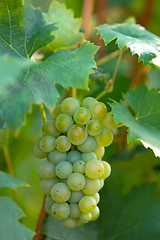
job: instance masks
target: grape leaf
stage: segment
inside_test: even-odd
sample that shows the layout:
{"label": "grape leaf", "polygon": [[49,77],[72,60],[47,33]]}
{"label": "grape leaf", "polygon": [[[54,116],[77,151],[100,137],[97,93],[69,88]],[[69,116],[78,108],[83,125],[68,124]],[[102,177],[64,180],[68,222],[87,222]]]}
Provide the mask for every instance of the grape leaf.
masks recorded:
{"label": "grape leaf", "polygon": [[61,85],[65,88],[73,87],[78,88],[87,89],[88,81],[89,74],[94,72],[92,68],[96,67],[95,61],[93,60],[93,56],[99,47],[87,42],[86,42],[81,45],[81,47],[73,51],[65,50],[61,50],[56,52],[41,63],[35,63],[31,65],[24,71],[22,75],[18,77],[16,83],[8,85],[6,91],[2,94],[0,94],[0,118],[4,119],[12,130],[18,129],[24,121],[25,111],[26,113],[29,109],[30,102],[31,103],[41,104],[43,101],[46,107],[53,107],[57,100],[59,96],[58,90],[56,89],[55,84],[57,83]]}
{"label": "grape leaf", "polygon": [[55,37],[49,34],[54,30],[58,28],[54,27],[55,23],[50,24],[46,24],[43,17],[42,13],[40,9],[36,9],[31,7],[27,0],[25,0],[23,6],[22,0],[7,0],[1,1],[0,10],[0,30],[1,28],[0,37],[0,53],[13,55],[19,57],[23,59],[29,59],[37,49],[41,48],[51,42]]}
{"label": "grape leaf", "polygon": [[128,134],[128,142],[138,139],[143,143],[146,148],[149,147],[153,150],[156,156],[160,156],[160,140],[159,142],[160,136],[160,96],[155,88],[150,90],[145,86],[138,87],[134,90],[130,90],[127,94],[122,94],[127,103],[131,106],[135,113],[135,117],[131,114],[126,105],[122,101],[118,103],[112,103],[110,104],[112,108],[112,113],[116,116],[114,116],[116,123],[123,123],[129,127]]}
{"label": "grape leaf", "polygon": [[84,35],[81,31],[80,33],[80,28],[82,23],[81,19],[76,19],[74,18],[72,10],[68,10],[65,5],[53,0],[49,8],[49,12],[44,16],[48,23],[54,22],[58,23],[55,25],[59,28],[53,32],[56,38],[56,39],[49,44],[49,48],[50,47],[54,49],[62,49],[71,47],[75,46],[79,43],[82,43],[84,40]]}
{"label": "grape leaf", "polygon": [[67,229],[63,227],[62,221],[57,220],[55,219],[51,216],[49,216],[46,222],[41,231],[41,232],[49,237],[51,237],[58,240],[83,240],[88,240],[92,239],[93,240],[97,240],[97,230],[90,228],[86,226],[84,227],[71,229]]}
{"label": "grape leaf", "polygon": [[0,188],[4,188],[2,187],[14,189],[17,187],[29,187],[29,185],[21,180],[19,179],[14,178],[9,174],[5,173],[1,171],[0,172]]}
{"label": "grape leaf", "polygon": [[19,240],[28,240],[33,238],[34,232],[26,228],[25,226],[18,222],[19,219],[25,216],[21,209],[18,207],[16,203],[11,200],[11,198],[7,197],[0,197],[0,231],[1,235],[0,239],[3,240],[10,240],[14,238],[14,239]]}
{"label": "grape leaf", "polygon": [[115,39],[118,46],[118,48],[122,49],[125,46],[131,50],[132,55],[137,54],[139,56],[138,60],[144,62],[144,65],[149,65],[153,67],[150,63],[150,61],[154,58],[159,55],[160,38],[154,34],[148,31],[143,27],[141,25],[135,24],[130,24],[125,23],[121,24],[113,24],[111,25],[107,24],[101,25],[95,28],[99,31],[96,33],[101,35],[101,39],[103,39],[106,45]]}

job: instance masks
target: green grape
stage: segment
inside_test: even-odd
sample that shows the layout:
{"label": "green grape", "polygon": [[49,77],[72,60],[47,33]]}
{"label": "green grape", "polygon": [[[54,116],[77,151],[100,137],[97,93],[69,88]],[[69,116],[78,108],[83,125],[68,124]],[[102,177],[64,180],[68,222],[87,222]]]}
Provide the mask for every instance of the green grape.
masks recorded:
{"label": "green grape", "polygon": [[48,214],[51,214],[51,206],[49,206],[45,201],[45,209]]}
{"label": "green grape", "polygon": [[98,204],[100,200],[100,196],[98,192],[94,193],[96,194],[90,195],[96,200],[96,204]]}
{"label": "green grape", "polygon": [[61,132],[67,132],[70,127],[74,124],[74,122],[71,116],[67,114],[61,114],[57,116],[55,122],[56,128]]}
{"label": "green grape", "polygon": [[69,129],[67,133],[67,136],[70,142],[75,145],[79,145],[83,143],[84,143],[87,138],[87,132],[85,127],[84,126],[77,124],[73,124],[75,125],[72,125]]}
{"label": "green grape", "polygon": [[85,167],[85,172],[86,176],[92,179],[96,179],[101,177],[104,172],[104,167],[101,161],[97,160],[91,160],[88,162],[87,163]]}
{"label": "green grape", "polygon": [[84,224],[78,217],[76,227],[80,227],[84,225]]}
{"label": "green grape", "polygon": [[40,147],[39,145],[40,141],[39,141],[35,143],[33,147],[33,150],[32,150],[35,157],[39,158],[43,158],[47,157],[47,153],[43,152]]}
{"label": "green grape", "polygon": [[104,161],[101,161],[104,167],[104,172],[100,178],[98,179],[104,179],[108,178],[111,172],[111,167],[108,162]]}
{"label": "green grape", "polygon": [[56,202],[52,205],[51,209],[51,213],[54,218],[58,220],[64,220],[69,216],[70,212],[70,208],[69,204],[65,202],[66,203],[60,203]]}
{"label": "green grape", "polygon": [[85,162],[81,160],[78,160],[74,162],[73,165],[73,171],[79,173],[83,174],[85,169]]}
{"label": "green grape", "polygon": [[74,162],[80,159],[81,159],[81,153],[80,155],[79,151],[74,150],[72,151],[71,151],[68,153],[67,160],[71,163],[73,164]]}
{"label": "green grape", "polygon": [[59,114],[62,114],[61,105],[62,104],[59,104],[55,107],[54,112],[54,116],[52,117],[56,118]]}
{"label": "green grape", "polygon": [[97,119],[101,121],[102,120],[106,117],[107,113],[107,109],[104,103],[100,102],[96,102],[93,106],[92,104],[89,109],[91,113],[91,117],[94,119]]}
{"label": "green grape", "polygon": [[79,208],[79,205],[75,203],[71,203],[73,204],[70,204],[70,217],[73,218],[78,218],[80,216],[81,212]]}
{"label": "green grape", "polygon": [[108,129],[111,130],[112,130],[117,127],[116,121],[115,123],[112,113],[111,115],[111,113],[107,113],[107,114],[106,118],[102,121],[103,126]]}
{"label": "green grape", "polygon": [[64,135],[59,136],[56,140],[55,143],[55,145],[56,149],[60,152],[64,152],[68,151],[71,147],[71,144],[67,137]]}
{"label": "green grape", "polygon": [[68,201],[70,203],[75,203],[79,202],[79,201],[83,196],[83,195],[82,191],[71,191],[71,196]]}
{"label": "green grape", "polygon": [[90,111],[86,108],[85,107],[81,107],[79,108],[75,111],[73,116],[74,120],[77,124],[84,125],[88,123],[91,117]]}
{"label": "green grape", "polygon": [[87,177],[86,177],[85,181],[85,185],[83,189],[82,190],[83,193],[87,195],[93,195],[97,193],[100,189],[101,188],[101,184],[99,179],[91,179]]}
{"label": "green grape", "polygon": [[96,103],[97,103],[97,100],[92,97],[85,97],[87,98],[83,99],[81,106],[84,107],[85,107],[89,109],[90,107]]}
{"label": "green grape", "polygon": [[97,119],[92,119],[87,125],[86,127],[88,134],[92,136],[96,136],[100,134],[101,133],[103,128],[101,122]]}
{"label": "green grape", "polygon": [[63,226],[68,229],[74,229],[72,228],[76,227],[77,221],[74,219],[70,217],[69,217],[63,221]]}
{"label": "green grape", "polygon": [[55,127],[55,120],[53,119],[51,119],[47,121],[43,124],[42,128],[42,132],[43,130],[44,135],[48,135],[52,136],[56,138],[60,135],[60,131],[56,129],[58,128]]}
{"label": "green grape", "polygon": [[67,184],[67,179],[59,179],[59,182]]}
{"label": "green grape", "polygon": [[50,179],[56,177],[55,170],[55,165],[54,165],[50,162],[48,160],[44,160],[46,161],[41,162],[38,167],[38,176],[41,178],[46,179]]}
{"label": "green grape", "polygon": [[49,153],[48,156],[49,161],[56,165],[62,161],[66,161],[67,159],[67,153],[65,152],[59,152],[56,148],[55,150]]}
{"label": "green grape", "polygon": [[73,168],[71,163],[67,161],[63,161],[59,163],[58,163],[55,169],[55,170],[57,177],[59,177],[61,179],[65,179],[73,172]]}
{"label": "green grape", "polygon": [[112,130],[106,129],[108,128],[103,128],[102,132],[97,136],[95,138],[98,144],[104,147],[106,147],[110,145],[112,143],[113,139],[113,135],[111,131]]}
{"label": "green grape", "polygon": [[75,191],[79,191],[84,187],[85,183],[85,178],[82,174],[78,173],[72,173],[67,179],[67,184],[71,190]]}
{"label": "green grape", "polygon": [[94,151],[97,145],[96,141],[95,141],[94,137],[88,136],[85,142],[80,145],[77,146],[78,150],[82,152],[90,152]]}
{"label": "green grape", "polygon": [[91,221],[96,221],[94,220],[98,219],[99,215],[100,215],[100,211],[97,205],[96,207],[91,213],[92,216]]}
{"label": "green grape", "polygon": [[80,221],[84,223],[88,223],[92,218],[92,214],[90,213],[81,213],[80,218],[79,216]]}
{"label": "green grape", "polygon": [[51,207],[55,201],[54,201],[50,195],[48,195],[47,194],[46,199],[45,201],[47,205]]}
{"label": "green grape", "polygon": [[59,202],[65,202],[69,199],[71,195],[71,191],[68,186],[64,183],[56,183],[51,189],[51,196],[54,201]]}
{"label": "green grape", "polygon": [[57,182],[58,184],[58,178],[55,178],[51,179],[43,179],[40,184],[40,188],[43,193],[47,195],[49,195],[51,193],[51,189]]}
{"label": "green grape", "polygon": [[99,179],[100,183],[100,189],[102,189],[104,185],[104,179]]}
{"label": "green grape", "polygon": [[105,152],[105,148],[102,146],[98,145],[94,151],[94,152],[96,155],[98,160],[99,160],[103,157]]}
{"label": "green grape", "polygon": [[85,153],[82,153],[81,155],[81,159],[86,163],[91,160],[97,160],[97,157],[95,153],[93,152],[89,152]]}
{"label": "green grape", "polygon": [[79,206],[80,210],[84,213],[91,213],[96,207],[96,201],[93,197],[89,196],[84,196],[79,202]]}
{"label": "green grape", "polygon": [[63,100],[61,104],[61,108],[62,112],[67,114],[71,116],[73,116],[74,112],[80,107],[79,101],[77,99],[70,97],[71,98],[67,98]]}
{"label": "green grape", "polygon": [[44,136],[41,140],[39,144],[40,147],[43,152],[50,152],[54,150],[55,146],[55,138],[51,136]]}

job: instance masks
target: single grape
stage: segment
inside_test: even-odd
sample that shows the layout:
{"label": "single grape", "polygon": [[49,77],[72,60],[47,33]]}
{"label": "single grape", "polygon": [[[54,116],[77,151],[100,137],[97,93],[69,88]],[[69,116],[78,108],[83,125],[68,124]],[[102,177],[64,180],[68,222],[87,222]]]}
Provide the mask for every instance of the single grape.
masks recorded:
{"label": "single grape", "polygon": [[51,206],[49,206],[45,201],[45,209],[48,214],[51,214]]}
{"label": "single grape", "polygon": [[78,217],[76,227],[80,227],[84,225],[84,224]]}
{"label": "single grape", "polygon": [[98,119],[92,119],[87,125],[86,127],[88,134],[92,136],[96,136],[100,134],[102,131],[103,127],[101,123]]}
{"label": "single grape", "polygon": [[100,211],[97,205],[96,207],[91,213],[92,216],[91,221],[95,221],[99,216],[100,215]]}
{"label": "single grape", "polygon": [[48,135],[52,136],[56,138],[60,135],[60,131],[58,130],[57,129],[55,125],[55,120],[53,119],[49,119],[51,120],[48,120],[44,123],[42,127],[42,132],[43,130],[44,135]]}
{"label": "single grape", "polygon": [[85,162],[81,160],[78,160],[74,162],[73,165],[73,171],[79,173],[83,174],[85,170]]}
{"label": "single grape", "polygon": [[99,179],[100,183],[100,189],[102,189],[104,185],[104,179]]}
{"label": "single grape", "polygon": [[98,160],[99,160],[103,157],[105,152],[105,148],[102,146],[98,145],[94,151],[94,152],[96,155]]}
{"label": "single grape", "polygon": [[87,163],[85,167],[85,172],[86,176],[92,179],[96,179],[101,177],[104,172],[104,167],[101,161],[97,160],[91,160],[88,162]]}
{"label": "single grape", "polygon": [[73,218],[78,218],[80,216],[81,212],[79,208],[79,205],[75,203],[71,203],[73,204],[70,204],[70,217]]}
{"label": "single grape", "polygon": [[80,221],[84,223],[88,223],[92,218],[92,214],[90,213],[81,213],[80,218],[79,216]]}
{"label": "single grape", "polygon": [[59,177],[61,179],[65,179],[73,172],[73,168],[71,163],[67,161],[63,161],[59,163],[58,163],[55,169],[55,170],[57,177]]}
{"label": "single grape", "polygon": [[57,116],[55,120],[55,124],[57,129],[61,132],[67,132],[70,127],[74,124],[74,122],[71,116],[67,114],[61,114]]}
{"label": "single grape", "polygon": [[75,203],[80,202],[78,201],[82,198],[84,194],[83,195],[82,191],[71,191],[71,195],[68,201],[70,203]]}
{"label": "single grape", "polygon": [[90,195],[96,200],[96,204],[98,204],[100,200],[100,196],[98,192],[94,193],[96,194]]}
{"label": "single grape", "polygon": [[46,179],[50,179],[56,177],[55,170],[55,165],[54,165],[50,162],[48,160],[44,160],[46,161],[41,162],[38,167],[38,176],[41,178]]}
{"label": "single grape", "polygon": [[70,208],[69,204],[65,202],[66,203],[60,203],[56,202],[52,205],[51,209],[51,213],[54,218],[58,220],[64,220],[69,216],[70,212]]}
{"label": "single grape", "polygon": [[87,138],[87,132],[85,127],[84,126],[77,124],[73,124],[75,125],[72,125],[69,129],[67,133],[67,136],[70,142],[75,145],[79,145],[83,143],[84,143]]}
{"label": "single grape", "polygon": [[90,196],[95,194],[100,190],[101,186],[100,180],[98,179],[91,179],[87,177],[86,177],[85,181],[85,185],[83,189],[81,190],[84,194],[89,195],[90,195]]}
{"label": "single grape", "polygon": [[113,140],[113,135],[111,131],[112,130],[106,129],[108,128],[103,128],[102,132],[97,136],[95,138],[97,143],[102,146],[105,147],[109,146],[112,142]]}
{"label": "single grape", "polygon": [[88,109],[93,105],[98,102],[97,101],[97,100],[92,97],[87,97],[83,99],[81,106],[84,107],[88,108]]}
{"label": "single grape", "polygon": [[82,174],[78,173],[72,173],[67,179],[67,184],[71,190],[75,191],[79,191],[84,187],[85,183],[85,178]]}
{"label": "single grape", "polygon": [[56,148],[55,150],[49,153],[48,156],[49,161],[56,165],[62,161],[66,161],[67,159],[67,153],[65,152],[59,152]]}
{"label": "single grape", "polygon": [[47,195],[49,195],[51,193],[51,189],[57,182],[58,184],[58,178],[55,178],[51,179],[43,179],[40,184],[40,188],[43,193]]}
{"label": "single grape", "polygon": [[46,201],[47,205],[51,207],[55,201],[54,201],[50,195],[47,195],[46,198],[45,203]]}
{"label": "single grape", "polygon": [[101,161],[102,165],[103,163],[104,168],[104,172],[100,178],[98,179],[104,179],[108,178],[111,172],[111,167],[108,162],[104,161]]}
{"label": "single grape", "polygon": [[54,150],[55,146],[55,138],[51,136],[44,136],[41,140],[39,144],[40,147],[43,152],[50,152]]}
{"label": "single grape", "polygon": [[88,136],[85,142],[80,145],[77,146],[78,150],[82,152],[90,152],[94,151],[97,145],[96,141],[95,141],[94,137]]}
{"label": "single grape", "polygon": [[39,158],[43,158],[47,157],[47,153],[42,151],[39,145],[40,141],[39,141],[35,143],[33,147],[33,150],[32,150],[35,157]]}
{"label": "single grape", "polygon": [[73,150],[74,151],[70,151],[67,156],[67,160],[71,163],[73,164],[74,162],[81,159],[81,155],[79,151]]}
{"label": "single grape", "polygon": [[91,117],[90,111],[86,108],[85,107],[81,107],[79,108],[75,111],[73,116],[74,120],[77,124],[84,125],[88,123]]}
{"label": "single grape", "polygon": [[95,153],[93,152],[89,152],[85,153],[82,153],[81,155],[81,159],[86,163],[91,160],[97,160],[97,157]]}
{"label": "single grape", "polygon": [[54,201],[59,202],[65,202],[69,199],[71,195],[71,191],[68,186],[64,183],[56,183],[51,189],[51,196]]}
{"label": "single grape", "polygon": [[71,98],[67,98],[63,100],[61,104],[61,108],[62,112],[67,114],[71,116],[73,116],[74,112],[80,107],[79,101],[77,99],[70,97]]}
{"label": "single grape", "polygon": [[54,116],[52,117],[56,118],[59,114],[62,114],[61,105],[62,104],[59,104],[55,107],[54,112]]}
{"label": "single grape", "polygon": [[91,117],[94,119],[97,119],[101,121],[102,120],[106,117],[107,113],[107,109],[104,103],[100,102],[96,102],[93,106],[92,104],[89,109],[91,113]]}
{"label": "single grape", "polygon": [[77,221],[74,219],[70,217],[69,217],[63,221],[63,226],[68,229],[74,229],[72,228],[76,227],[76,225]]}
{"label": "single grape", "polygon": [[62,135],[58,137],[55,141],[55,145],[56,149],[60,152],[64,152],[68,151],[71,147],[71,144],[67,137],[64,135]]}
{"label": "single grape", "polygon": [[84,213],[91,213],[96,207],[96,201],[93,197],[89,196],[84,196],[79,202],[79,206],[80,210]]}
{"label": "single grape", "polygon": [[111,113],[107,113],[107,114],[106,118],[102,121],[103,126],[108,129],[111,130],[112,130],[117,127],[116,121],[115,123],[112,113],[111,115]]}

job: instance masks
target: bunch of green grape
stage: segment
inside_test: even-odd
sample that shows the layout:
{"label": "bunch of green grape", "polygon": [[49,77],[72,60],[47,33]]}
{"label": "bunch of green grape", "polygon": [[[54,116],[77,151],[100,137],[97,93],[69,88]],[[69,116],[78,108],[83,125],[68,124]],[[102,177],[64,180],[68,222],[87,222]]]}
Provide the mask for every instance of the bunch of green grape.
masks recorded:
{"label": "bunch of green grape", "polygon": [[113,140],[113,134],[111,130],[115,128],[116,124],[111,114],[107,112],[105,104],[91,97],[87,97],[81,102],[74,98],[67,98],[62,101],[61,105],[58,105],[55,109],[53,118],[44,123],[42,129],[44,136],[33,146],[33,153],[38,158],[47,158],[39,164],[38,171],[38,176],[41,182],[40,187],[42,192],[47,195],[45,206],[47,213],[52,215],[56,219],[63,221],[63,226],[69,229],[81,226],[86,223],[96,220],[99,217],[100,211],[97,205],[100,199],[99,190],[103,187],[105,179],[110,175],[111,169],[109,163],[102,160],[105,151],[105,147],[109,146]]}

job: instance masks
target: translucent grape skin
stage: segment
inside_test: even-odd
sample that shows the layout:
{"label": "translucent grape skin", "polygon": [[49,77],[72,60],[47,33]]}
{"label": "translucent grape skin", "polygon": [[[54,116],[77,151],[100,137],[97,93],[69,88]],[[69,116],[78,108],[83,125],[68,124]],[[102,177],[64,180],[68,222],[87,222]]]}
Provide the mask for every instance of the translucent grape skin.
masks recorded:
{"label": "translucent grape skin", "polygon": [[48,120],[44,123],[42,127],[42,132],[43,130],[44,135],[48,135],[52,136],[56,138],[60,135],[60,131],[55,127],[55,120],[53,119],[49,119],[51,120]]}
{"label": "translucent grape skin", "polygon": [[91,221],[96,221],[94,220],[98,219],[99,215],[100,215],[100,211],[97,205],[96,207],[91,213],[92,216]]}
{"label": "translucent grape skin", "polygon": [[117,126],[116,122],[115,122],[112,114],[111,113],[107,113],[106,117],[102,122],[103,126],[108,129],[111,130],[115,129]]}
{"label": "translucent grape skin", "polygon": [[108,178],[111,172],[111,167],[109,163],[105,161],[101,161],[104,167],[104,173],[102,175],[99,179],[104,179]]}
{"label": "translucent grape skin", "polygon": [[89,195],[91,196],[95,194],[99,191],[101,187],[101,183],[99,179],[91,179],[87,177],[85,179],[85,185],[83,189],[81,190],[84,194]]}
{"label": "translucent grape skin", "polygon": [[51,196],[54,201],[59,202],[65,202],[69,199],[71,195],[71,191],[68,186],[64,183],[56,183],[51,189]]}
{"label": "translucent grape skin", "polygon": [[75,145],[79,145],[83,143],[84,143],[87,138],[87,134],[88,135],[85,127],[81,125],[77,124],[73,124],[75,125],[72,125],[69,129],[67,133],[67,136],[70,142]]}
{"label": "translucent grape skin", "polygon": [[43,179],[40,184],[40,188],[43,193],[47,195],[49,195],[51,193],[51,189],[57,182],[58,184],[58,178],[55,178],[51,179]]}
{"label": "translucent grape skin", "polygon": [[105,147],[109,146],[112,142],[113,140],[113,136],[112,132],[108,129],[107,128],[103,128],[102,132],[97,136],[95,136],[96,142],[100,145],[104,147]]}
{"label": "translucent grape skin", "polygon": [[75,203],[71,203],[73,204],[70,204],[70,217],[73,218],[78,218],[80,216],[81,212],[79,208],[79,205]]}
{"label": "translucent grape skin", "polygon": [[81,159],[81,155],[79,151],[73,150],[74,151],[70,151],[67,156],[67,159],[70,163],[74,163],[76,160],[80,160]]}
{"label": "translucent grape skin", "polygon": [[96,179],[101,177],[104,172],[104,167],[101,161],[97,160],[91,160],[86,164],[85,168],[85,172],[86,176],[92,179]]}
{"label": "translucent grape skin", "polygon": [[89,196],[84,196],[79,202],[79,206],[80,210],[84,213],[91,213],[96,207],[96,201],[93,197]]}
{"label": "translucent grape skin", "polygon": [[46,153],[53,151],[55,148],[55,138],[51,136],[44,136],[41,140],[39,144],[40,147],[43,152],[48,152]]}
{"label": "translucent grape skin", "polygon": [[40,141],[39,141],[34,144],[32,152],[33,152],[34,156],[41,159],[47,157],[47,153],[43,152],[40,147],[39,145]]}
{"label": "translucent grape skin", "polygon": [[96,103],[97,103],[97,100],[95,98],[91,97],[88,97],[84,98],[81,104],[82,107],[85,107],[89,109],[90,107]]}
{"label": "translucent grape skin", "polygon": [[91,117],[90,111],[86,108],[85,107],[81,107],[79,108],[75,111],[73,116],[74,120],[77,124],[84,125],[88,123]]}
{"label": "translucent grape skin", "polygon": [[67,161],[61,161],[60,164],[59,162],[55,168],[55,171],[58,178],[63,179],[67,179],[68,176],[69,178],[69,175],[73,172],[73,168],[71,163]]}
{"label": "translucent grape skin", "polygon": [[97,159],[98,160],[99,160],[103,157],[105,152],[105,148],[103,146],[97,145],[96,149],[94,151],[95,155],[96,153]]}
{"label": "translucent grape skin", "polygon": [[40,178],[45,179],[50,179],[56,177],[55,170],[55,165],[54,165],[50,162],[48,160],[44,160],[46,161],[41,162],[38,167],[38,174]]}
{"label": "translucent grape skin", "polygon": [[89,152],[85,153],[82,153],[81,155],[81,159],[86,163],[91,160],[95,160],[93,159],[97,160],[97,157],[95,153],[93,152]]}
{"label": "translucent grape skin", "polygon": [[88,223],[92,218],[92,214],[90,213],[81,213],[80,218],[79,216],[80,221],[84,223]]}
{"label": "translucent grape skin", "polygon": [[68,201],[70,203],[78,203],[79,201],[83,196],[84,195],[82,191],[71,191],[71,195]]}
{"label": "translucent grape skin", "polygon": [[101,121],[102,120],[106,117],[107,113],[107,109],[104,103],[100,102],[96,102],[95,104],[90,106],[89,109],[91,113],[91,117],[94,119],[97,119]]}
{"label": "translucent grape skin", "polygon": [[79,101],[77,99],[70,97],[71,98],[67,98],[63,100],[61,104],[61,108],[62,112],[67,114],[71,116],[73,116],[74,112],[80,107]]}
{"label": "translucent grape skin", "polygon": [[47,205],[51,207],[55,201],[54,201],[50,195],[47,195],[46,198],[45,203],[46,201]]}
{"label": "translucent grape skin", "polygon": [[98,192],[93,195],[90,195],[96,200],[96,204],[98,204],[100,200],[100,196]]}
{"label": "translucent grape skin", "polygon": [[61,203],[56,202],[52,205],[51,209],[51,213],[54,218],[58,220],[64,220],[69,216],[70,212],[70,207],[68,203],[67,202]]}
{"label": "translucent grape skin", "polygon": [[76,227],[76,223],[77,223],[76,219],[74,219],[70,217],[69,217],[63,221],[63,226],[68,229],[74,229],[72,228]]}
{"label": "translucent grape skin", "polygon": [[84,187],[85,183],[85,178],[82,174],[78,173],[72,173],[67,179],[67,184],[71,190],[75,191],[79,191]]}
{"label": "translucent grape skin", "polygon": [[79,145],[76,147],[80,150],[78,151],[85,152],[91,152],[95,150],[97,145],[96,141],[95,141],[94,137],[88,136],[88,137],[85,142],[80,145]]}
{"label": "translucent grape skin", "polygon": [[69,128],[73,125],[74,122],[71,116],[67,114],[61,114],[57,116],[55,120],[55,124],[57,129],[61,132],[67,132]]}
{"label": "translucent grape skin", "polygon": [[79,173],[83,174],[85,170],[85,162],[81,160],[78,160],[74,162],[73,165],[73,171]]}
{"label": "translucent grape skin", "polygon": [[102,131],[103,127],[101,123],[98,119],[92,119],[87,125],[86,127],[88,134],[92,136],[96,136],[100,134]]}
{"label": "translucent grape skin", "polygon": [[56,165],[62,161],[66,161],[67,159],[67,153],[65,152],[60,152],[56,149],[53,150],[53,151],[48,154],[48,158],[50,162],[51,162],[55,165]]}
{"label": "translucent grape skin", "polygon": [[67,137],[64,135],[62,135],[58,137],[55,141],[55,145],[56,149],[60,152],[64,152],[68,151],[71,147],[71,144]]}

